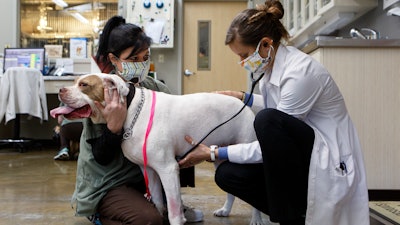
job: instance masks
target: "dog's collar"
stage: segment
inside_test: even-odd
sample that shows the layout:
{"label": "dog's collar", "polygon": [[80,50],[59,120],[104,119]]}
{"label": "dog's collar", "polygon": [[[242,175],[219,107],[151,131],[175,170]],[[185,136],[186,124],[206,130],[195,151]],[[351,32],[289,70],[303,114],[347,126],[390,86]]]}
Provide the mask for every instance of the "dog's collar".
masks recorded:
{"label": "dog's collar", "polygon": [[[124,141],[132,136],[132,130],[134,126],[144,104],[145,98],[144,91],[142,87],[141,87],[139,88],[141,92],[140,101],[138,105],[138,107],[131,123],[130,127],[124,131],[123,138]],[[135,89],[134,85],[133,88]],[[134,89],[133,94],[135,91]],[[133,100],[133,97],[132,98]]]}
{"label": "dog's collar", "polygon": [[128,82],[129,86],[129,92],[127,96],[127,107],[129,107],[135,95],[135,91],[136,89],[134,84],[130,82]]}

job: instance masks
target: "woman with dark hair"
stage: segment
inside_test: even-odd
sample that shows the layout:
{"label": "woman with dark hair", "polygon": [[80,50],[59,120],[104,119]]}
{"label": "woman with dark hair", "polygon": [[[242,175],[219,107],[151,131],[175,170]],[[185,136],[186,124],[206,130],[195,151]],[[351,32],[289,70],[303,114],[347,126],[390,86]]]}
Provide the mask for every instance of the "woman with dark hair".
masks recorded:
{"label": "woman with dark hair", "polygon": [[[145,198],[145,183],[141,168],[124,157],[121,147],[124,119],[127,113],[127,106],[134,96],[128,96],[124,103],[120,103],[117,91],[105,89],[105,107],[96,101],[96,105],[106,119],[106,124],[93,124],[90,119],[85,119],[80,145],[80,154],[78,158],[75,193],[72,200],[76,205],[76,216],[86,216],[96,224],[163,224],[163,218],[154,205]],[[161,82],[147,76],[150,64],[150,50],[151,40],[139,26],[125,22],[124,18],[115,15],[106,24],[100,37],[98,51],[96,57],[102,71],[112,72],[131,82],[130,90],[134,90],[133,85],[141,86],[158,91],[169,92],[168,88]],[[188,220],[199,221],[203,219],[202,212],[187,208],[185,216]]]}
{"label": "woman with dark hair", "polygon": [[[282,225],[342,225],[369,224],[368,196],[365,171],[362,152],[355,128],[347,111],[342,94],[327,70],[310,56],[293,47],[286,46],[280,41],[288,39],[289,34],[280,21],[285,13],[282,4],[276,0],[269,0],[253,9],[247,9],[236,15],[227,32],[225,43],[240,59],[240,65],[250,73],[254,85],[258,82],[260,94],[251,94],[238,91],[223,91],[219,92],[240,99],[257,112],[254,125],[258,141],[214,148],[201,144],[191,153],[179,162],[182,168],[214,157],[222,161],[216,171],[215,180],[222,189],[242,199],[269,216],[271,221],[278,222]],[[190,136],[184,138],[190,143],[194,143]]]}

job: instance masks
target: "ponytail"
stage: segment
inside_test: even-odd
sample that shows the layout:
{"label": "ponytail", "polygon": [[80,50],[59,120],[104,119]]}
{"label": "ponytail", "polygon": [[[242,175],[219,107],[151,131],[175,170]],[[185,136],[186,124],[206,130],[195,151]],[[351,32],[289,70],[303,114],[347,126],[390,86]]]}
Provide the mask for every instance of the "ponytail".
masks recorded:
{"label": "ponytail", "polygon": [[107,63],[108,59],[107,55],[109,51],[109,47],[108,45],[110,36],[113,29],[121,25],[126,23],[124,18],[120,16],[114,16],[108,20],[100,36],[99,41],[98,50],[96,56],[96,61],[98,62]]}

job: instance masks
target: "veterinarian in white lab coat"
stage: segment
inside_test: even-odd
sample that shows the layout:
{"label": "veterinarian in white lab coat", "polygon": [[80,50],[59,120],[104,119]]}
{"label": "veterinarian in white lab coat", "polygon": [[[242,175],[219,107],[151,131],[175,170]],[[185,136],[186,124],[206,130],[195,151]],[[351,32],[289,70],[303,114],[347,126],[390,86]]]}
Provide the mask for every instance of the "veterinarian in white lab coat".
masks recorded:
{"label": "veterinarian in white lab coat", "polygon": [[[314,59],[295,48],[282,45],[280,40],[288,38],[288,33],[281,23],[284,11],[280,1],[269,0],[255,9],[247,9],[237,15],[228,30],[225,43],[241,58],[240,64],[251,73],[254,83],[259,79],[260,96],[234,91],[223,91],[219,93],[240,98],[257,112],[254,126],[258,141],[254,142],[213,148],[200,144],[195,150],[179,162],[183,168],[210,159],[225,160],[217,169],[215,180],[222,189],[242,199],[268,215],[273,222],[278,222],[282,225],[369,225],[368,194],[362,152],[356,131],[347,111],[343,97],[328,71]],[[186,140],[190,143],[197,142],[187,135]]]}

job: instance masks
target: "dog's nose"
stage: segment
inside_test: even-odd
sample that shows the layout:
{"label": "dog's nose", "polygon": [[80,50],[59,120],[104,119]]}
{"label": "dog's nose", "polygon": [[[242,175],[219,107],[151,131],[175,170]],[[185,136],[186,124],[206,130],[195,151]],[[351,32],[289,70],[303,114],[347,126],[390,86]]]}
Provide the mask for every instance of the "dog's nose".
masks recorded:
{"label": "dog's nose", "polygon": [[59,89],[59,93],[65,93],[66,92],[66,88],[64,87]]}

